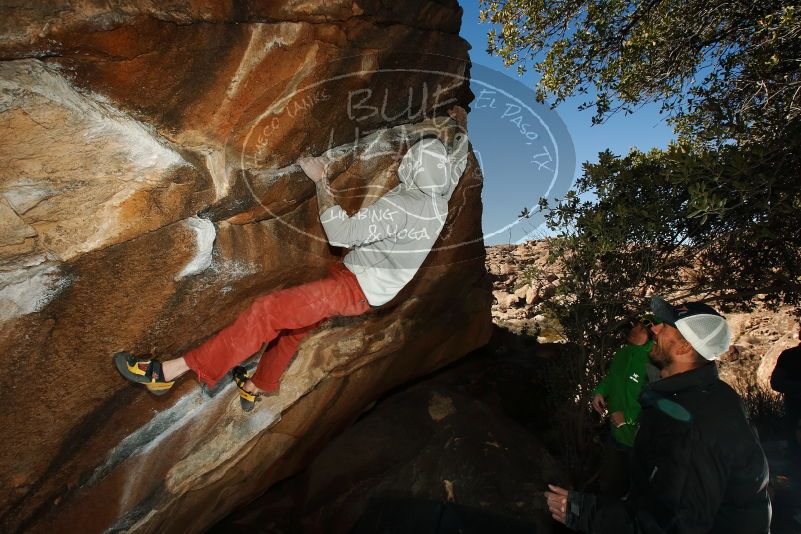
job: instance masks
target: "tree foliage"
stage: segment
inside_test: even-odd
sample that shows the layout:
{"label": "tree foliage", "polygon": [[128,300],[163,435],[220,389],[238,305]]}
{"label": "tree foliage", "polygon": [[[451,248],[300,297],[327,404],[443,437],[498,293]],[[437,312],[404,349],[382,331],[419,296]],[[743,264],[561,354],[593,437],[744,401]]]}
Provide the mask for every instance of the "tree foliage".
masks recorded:
{"label": "tree foliage", "polygon": [[[801,200],[793,168],[780,155],[786,151],[761,148],[746,151],[731,144],[718,149],[700,150],[687,144],[674,144],[666,150],[636,151],[620,158],[607,151],[600,154],[598,163],[587,163],[574,191],[553,206],[541,201],[548,225],[557,235],[549,239],[551,260],[561,262],[563,275],[556,298],[546,302],[546,313],[558,319],[567,338],[576,348],[570,360],[562,363],[569,368],[569,383],[562,384],[582,408],[588,405],[592,388],[604,375],[608,361],[623,339],[627,319],[646,310],[650,294],[672,295],[676,300],[713,300],[721,308],[749,308],[759,301],[769,306],[787,303],[799,306],[801,291]],[[594,421],[588,409],[574,409],[560,415],[572,423],[570,441],[565,445],[574,473],[583,473],[581,461],[593,447],[590,429]]]}
{"label": "tree foliage", "polygon": [[[572,396],[585,406],[612,353],[620,345],[623,320],[646,308],[649,294],[714,301],[721,308],[749,308],[759,301],[769,306],[790,304],[801,310],[801,70],[801,7],[785,0],[482,0],[481,19],[495,25],[488,33],[488,50],[522,73],[531,66],[539,75],[536,98],[556,105],[574,95],[586,95],[582,107],[595,109],[594,124],[617,112],[630,113],[644,103],[657,102],[679,136],[666,150],[634,151],[622,157],[603,151],[597,163],[587,163],[573,191],[553,204],[541,201],[547,224],[556,235],[549,240],[552,259],[561,263],[563,274],[557,297],[546,303],[546,311],[559,321],[568,340],[576,344],[575,359],[570,361]],[[569,447],[577,458],[591,448],[589,433],[577,431]],[[573,410],[577,430],[590,419],[589,410]]]}
{"label": "tree foliage", "polygon": [[686,138],[705,143],[719,143],[730,138],[744,142],[760,142],[787,136],[787,128],[798,122],[801,106],[801,8],[788,0],[525,0],[483,0],[479,19],[499,25],[488,32],[488,52],[501,56],[507,66],[516,65],[520,74],[532,66],[540,75],[536,93],[541,102],[552,96],[556,104],[575,94],[587,94],[585,106],[596,107],[595,122],[618,110],[630,111],[644,102],[660,102],[679,132]]}
{"label": "tree foliage", "polygon": [[[556,104],[580,92],[591,98],[585,104],[596,108],[596,122],[619,110],[629,111],[646,102],[660,102],[679,134],[679,141],[665,151],[635,152],[621,158],[604,152],[597,164],[587,165],[575,192],[551,207],[550,226],[560,231],[559,250],[571,259],[567,266],[594,285],[589,291],[595,296],[609,284],[609,297],[620,289],[627,299],[631,291],[684,285],[691,293],[732,305],[750,305],[755,298],[769,304],[798,303],[799,231],[801,140],[801,7],[784,0],[483,0],[480,17],[495,24],[488,34],[489,50],[523,71],[530,65],[540,74],[536,96],[542,101],[551,96]],[[684,256],[686,265],[698,267],[688,286],[680,266],[672,263],[678,255]],[[581,201],[588,193],[598,196],[596,200]]]}
{"label": "tree foliage", "polygon": [[[609,305],[608,314],[613,321],[644,305],[646,295],[654,292],[675,293],[715,301],[725,307],[747,307],[759,302],[771,306],[787,303],[798,306],[801,302],[801,196],[798,186],[792,159],[783,159],[785,148],[777,150],[761,147],[746,150],[732,145],[703,150],[678,142],[664,151],[655,150],[645,153],[635,150],[620,158],[607,151],[600,154],[598,163],[584,163],[584,173],[568,196],[550,208],[543,203],[548,225],[556,234],[551,243],[551,253],[565,263],[565,281],[560,288],[570,308]],[[585,340],[604,333],[584,331],[574,337]],[[789,149],[799,150],[801,140]],[[583,200],[590,191],[596,197]]]}

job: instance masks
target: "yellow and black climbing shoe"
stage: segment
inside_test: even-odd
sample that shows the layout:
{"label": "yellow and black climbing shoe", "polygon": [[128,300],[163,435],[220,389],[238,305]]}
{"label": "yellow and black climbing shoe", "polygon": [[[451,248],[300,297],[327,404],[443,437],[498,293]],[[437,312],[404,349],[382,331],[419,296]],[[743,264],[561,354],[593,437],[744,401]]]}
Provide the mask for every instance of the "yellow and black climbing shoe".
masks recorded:
{"label": "yellow and black climbing shoe", "polygon": [[256,403],[263,394],[259,392],[249,392],[244,387],[246,383],[249,379],[252,373],[249,374],[245,368],[240,366],[238,366],[233,369],[232,374],[233,379],[239,389],[240,403],[243,410],[247,412],[252,411]]}
{"label": "yellow and black climbing shoe", "polygon": [[132,354],[127,352],[119,352],[113,355],[114,362],[117,369],[123,377],[132,382],[144,384],[150,392],[156,395],[163,395],[172,387],[175,381],[164,381],[161,361],[157,360],[136,357]]}

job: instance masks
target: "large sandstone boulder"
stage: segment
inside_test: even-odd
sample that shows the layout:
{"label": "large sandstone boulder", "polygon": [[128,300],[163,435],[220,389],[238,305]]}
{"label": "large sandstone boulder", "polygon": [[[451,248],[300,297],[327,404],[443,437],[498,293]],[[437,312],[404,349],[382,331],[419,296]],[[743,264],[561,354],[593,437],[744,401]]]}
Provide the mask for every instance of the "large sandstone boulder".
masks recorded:
{"label": "large sandstone boulder", "polygon": [[3,532],[198,531],[302,467],[315,452],[384,391],[460,357],[489,339],[491,294],[487,285],[480,228],[482,178],[473,156],[450,204],[449,220],[440,241],[413,282],[392,302],[360,318],[327,321],[304,341],[277,395],[244,415],[230,381],[209,392],[190,377],[160,399],[124,382],[111,366],[110,354],[123,349],[164,355],[181,354],[230,322],[253,298],[265,292],[319,278],[342,251],[327,245],[318,218],[314,189],[295,163],[301,155],[326,153],[338,174],[333,185],[346,209],[355,210],[398,183],[388,170],[393,153],[431,129],[452,126],[431,116],[434,108],[469,104],[467,43],[458,36],[461,12],[456,2],[235,2],[182,0],[166,3],[132,0],[106,3],[52,1],[0,7],[0,334],[3,447],[0,456],[0,528]]}

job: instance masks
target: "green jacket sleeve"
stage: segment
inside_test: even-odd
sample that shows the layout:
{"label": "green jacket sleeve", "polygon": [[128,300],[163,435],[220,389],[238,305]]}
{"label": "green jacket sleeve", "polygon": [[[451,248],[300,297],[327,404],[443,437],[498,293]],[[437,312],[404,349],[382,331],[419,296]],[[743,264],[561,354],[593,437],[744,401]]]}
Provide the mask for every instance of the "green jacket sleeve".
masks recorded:
{"label": "green jacket sleeve", "polygon": [[634,425],[638,424],[640,415],[642,410],[641,406],[636,402],[627,404],[625,409],[623,410],[625,423],[630,425]]}
{"label": "green jacket sleeve", "polygon": [[607,393],[607,379],[605,376],[605,378],[601,380],[597,386],[593,389],[593,393],[596,394],[604,395],[604,397]]}
{"label": "green jacket sleeve", "polygon": [[609,389],[610,387],[610,375],[611,377],[615,366],[615,360],[618,358],[621,350],[616,351],[611,360],[605,376],[598,385],[594,388],[593,393],[601,394],[606,398],[610,393]]}

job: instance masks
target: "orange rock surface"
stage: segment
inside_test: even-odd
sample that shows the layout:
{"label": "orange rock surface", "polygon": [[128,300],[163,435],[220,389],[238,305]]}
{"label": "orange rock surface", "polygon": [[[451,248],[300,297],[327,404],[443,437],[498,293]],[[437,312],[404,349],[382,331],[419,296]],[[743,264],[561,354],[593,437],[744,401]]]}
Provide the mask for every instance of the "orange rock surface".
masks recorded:
{"label": "orange rock surface", "polygon": [[[346,209],[354,210],[398,182],[387,170],[395,153],[435,122],[432,111],[470,102],[468,44],[458,36],[461,12],[456,2],[236,2],[188,0],[163,3],[130,0],[110,3],[52,1],[0,7],[0,287],[0,398],[3,445],[0,455],[0,529],[4,532],[198,531],[302,467],[319,448],[386,390],[448,363],[488,341],[491,295],[486,277],[481,229],[481,174],[473,156],[451,202],[449,220],[438,245],[412,283],[390,303],[359,318],[328,320],[304,342],[283,380],[281,392],[245,415],[230,381],[210,393],[190,377],[159,399],[122,380],[110,363],[114,351],[129,350],[167,356],[184,352],[227,324],[258,294],[320,278],[343,251],[325,243],[313,188],[295,162],[303,155],[327,153],[337,170],[333,185]],[[214,223],[194,217],[202,210]]]}

